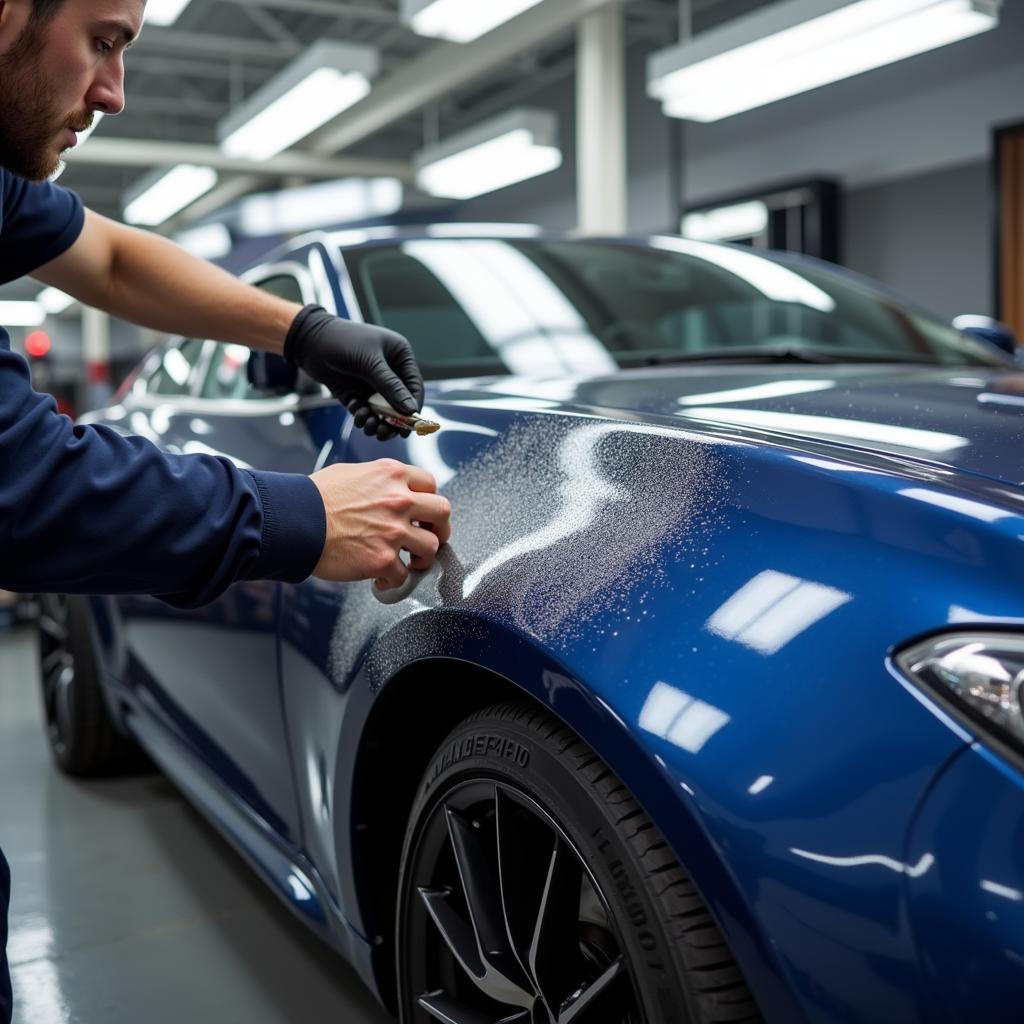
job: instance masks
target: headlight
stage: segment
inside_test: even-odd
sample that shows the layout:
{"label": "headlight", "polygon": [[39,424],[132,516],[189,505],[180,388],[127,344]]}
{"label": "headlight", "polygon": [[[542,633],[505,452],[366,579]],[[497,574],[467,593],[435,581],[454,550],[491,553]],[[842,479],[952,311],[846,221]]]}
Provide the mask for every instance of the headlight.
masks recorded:
{"label": "headlight", "polygon": [[895,659],[900,668],[915,682],[936,696],[981,739],[995,740],[1024,756],[1024,709],[1021,704],[1021,686],[1024,679],[1024,638],[1010,634],[973,632],[937,636],[904,650]]}

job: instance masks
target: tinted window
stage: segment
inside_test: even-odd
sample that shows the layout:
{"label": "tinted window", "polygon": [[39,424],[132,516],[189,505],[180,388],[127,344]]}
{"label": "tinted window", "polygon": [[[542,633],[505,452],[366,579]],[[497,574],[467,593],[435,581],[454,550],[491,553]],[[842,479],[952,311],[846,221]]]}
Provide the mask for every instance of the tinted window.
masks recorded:
{"label": "tinted window", "polygon": [[650,246],[568,241],[431,238],[348,251],[345,256],[367,318],[408,336],[427,375],[437,377],[511,372],[531,375],[599,372],[737,351],[809,350],[839,361],[880,359],[951,364],[999,364],[999,359],[947,326],[903,306],[871,288],[824,267],[762,256],[747,250],[672,239],[659,240]]}
{"label": "tinted window", "polygon": [[[234,400],[257,399],[267,397],[267,393],[253,387],[249,380],[248,365],[252,353],[247,347],[239,345],[216,345],[201,391],[201,397],[216,400]],[[293,275],[281,274],[258,283],[256,287],[278,297],[300,304],[305,304],[299,282]],[[261,354],[257,358],[271,359],[275,357]]]}
{"label": "tinted window", "polygon": [[193,379],[205,342],[191,338],[179,344],[168,347],[164,352],[159,367],[147,383],[147,393],[170,396],[180,396],[190,394]]}

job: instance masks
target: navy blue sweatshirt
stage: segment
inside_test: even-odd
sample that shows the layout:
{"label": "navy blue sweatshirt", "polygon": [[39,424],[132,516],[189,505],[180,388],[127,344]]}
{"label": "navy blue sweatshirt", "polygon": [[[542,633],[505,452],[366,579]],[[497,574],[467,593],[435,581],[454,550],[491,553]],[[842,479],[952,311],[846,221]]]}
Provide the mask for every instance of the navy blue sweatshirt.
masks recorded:
{"label": "navy blue sweatshirt", "polygon": [[[33,392],[26,360],[11,351],[10,338],[0,325],[0,588],[16,591],[108,594],[129,593],[152,594],[182,608],[209,603],[237,580],[264,579],[298,582],[310,576],[321,556],[326,536],[325,514],[319,492],[307,476],[241,471],[227,459],[202,455],[169,455],[142,438],[125,437],[103,426],[77,426],[57,412],[53,398]],[[51,184],[29,183],[0,168],[0,284],[22,277],[65,252],[80,237],[85,213],[76,195]]]}

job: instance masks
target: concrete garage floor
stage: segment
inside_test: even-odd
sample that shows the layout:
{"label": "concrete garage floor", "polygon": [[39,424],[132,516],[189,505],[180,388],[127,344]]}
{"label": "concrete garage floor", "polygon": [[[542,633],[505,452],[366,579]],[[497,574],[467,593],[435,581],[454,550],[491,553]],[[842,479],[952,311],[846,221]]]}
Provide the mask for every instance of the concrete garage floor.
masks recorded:
{"label": "concrete garage floor", "polygon": [[52,766],[42,729],[33,631],[0,634],[0,842],[11,865],[14,880],[9,950],[15,991],[15,1024],[338,1024],[388,1024],[390,1020],[342,960],[319,943],[271,894],[242,860],[160,775],[82,785],[65,779]]}

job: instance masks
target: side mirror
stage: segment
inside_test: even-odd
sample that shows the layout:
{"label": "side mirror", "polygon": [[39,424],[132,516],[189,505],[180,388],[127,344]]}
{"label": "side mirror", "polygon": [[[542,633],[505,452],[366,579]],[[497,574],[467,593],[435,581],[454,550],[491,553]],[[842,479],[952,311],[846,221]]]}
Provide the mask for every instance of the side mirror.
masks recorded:
{"label": "side mirror", "polygon": [[953,322],[953,326],[958,330],[972,337],[980,339],[994,346],[1010,356],[1015,356],[1018,342],[1012,330],[1009,326],[989,317],[980,315],[963,315],[956,318]]}
{"label": "side mirror", "polygon": [[250,384],[255,391],[276,395],[285,395],[296,391],[298,380],[298,369],[282,357],[274,354],[262,352],[253,352],[248,360],[247,375]]}
{"label": "side mirror", "polygon": [[247,366],[247,377],[253,389],[264,394],[282,396],[296,393],[302,396],[314,396],[324,393],[322,386],[282,357],[276,354],[254,351],[249,358]]}

